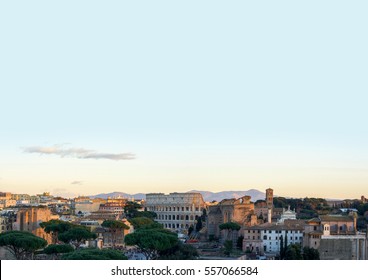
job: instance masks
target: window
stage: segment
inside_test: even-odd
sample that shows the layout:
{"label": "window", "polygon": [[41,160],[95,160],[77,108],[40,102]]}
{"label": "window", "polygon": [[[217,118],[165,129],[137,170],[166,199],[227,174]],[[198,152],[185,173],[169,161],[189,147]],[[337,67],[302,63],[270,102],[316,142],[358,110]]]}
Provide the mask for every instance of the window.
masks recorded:
{"label": "window", "polygon": [[267,240],[267,235],[266,235],[262,238],[265,240]]}

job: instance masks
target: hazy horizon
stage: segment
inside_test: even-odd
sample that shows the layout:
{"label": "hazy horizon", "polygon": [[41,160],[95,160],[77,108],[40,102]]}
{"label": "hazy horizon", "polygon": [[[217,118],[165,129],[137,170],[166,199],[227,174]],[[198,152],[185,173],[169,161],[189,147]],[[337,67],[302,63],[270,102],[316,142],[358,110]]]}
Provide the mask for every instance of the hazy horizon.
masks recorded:
{"label": "hazy horizon", "polygon": [[[224,192],[238,192],[257,191],[265,193],[265,190],[252,188],[246,189],[234,189],[228,188],[230,189],[224,190],[214,191],[202,189],[191,189],[179,191],[174,190],[166,192],[159,191],[149,192],[130,192],[126,190],[118,190],[106,191],[95,193],[82,193],[60,192],[60,190],[56,190],[56,192],[48,191],[50,190],[45,190],[40,192],[26,193],[30,195],[35,195],[42,194],[45,192],[49,192],[52,196],[56,197],[73,198],[81,196],[94,196],[103,194],[118,193],[125,193],[129,195],[145,194],[152,193],[162,193],[166,194],[178,192],[178,193],[197,192],[210,192],[214,194]],[[309,198],[322,198],[330,200],[357,199],[361,199],[361,195],[357,197],[325,197],[309,195],[301,196],[281,195],[276,193],[274,188],[274,197],[282,197],[298,199]],[[0,192],[11,192],[7,190],[1,190],[0,188]],[[23,194],[26,192],[19,192],[15,194]]]}
{"label": "hazy horizon", "polygon": [[16,193],[40,193],[46,191],[57,194],[84,195],[120,190],[126,192],[180,192],[192,189],[215,191],[273,188],[278,196],[302,197],[357,198],[368,193],[368,82],[368,39],[366,34],[368,2],[350,3],[339,1],[308,2],[282,1],[251,2],[191,1],[182,2],[162,1],[125,2],[73,1],[67,0],[62,2],[29,1],[3,2],[0,14],[1,55],[0,74],[0,132],[0,190]]}

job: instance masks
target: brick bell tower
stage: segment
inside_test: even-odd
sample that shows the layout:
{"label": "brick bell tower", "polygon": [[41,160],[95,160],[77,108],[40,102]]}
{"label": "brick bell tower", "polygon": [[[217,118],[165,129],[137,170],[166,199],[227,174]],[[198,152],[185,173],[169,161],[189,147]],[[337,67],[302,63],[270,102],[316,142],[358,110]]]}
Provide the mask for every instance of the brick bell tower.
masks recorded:
{"label": "brick bell tower", "polygon": [[268,211],[267,216],[267,222],[270,223],[271,223],[272,219],[273,202],[273,189],[269,188],[267,189],[266,190],[266,202]]}

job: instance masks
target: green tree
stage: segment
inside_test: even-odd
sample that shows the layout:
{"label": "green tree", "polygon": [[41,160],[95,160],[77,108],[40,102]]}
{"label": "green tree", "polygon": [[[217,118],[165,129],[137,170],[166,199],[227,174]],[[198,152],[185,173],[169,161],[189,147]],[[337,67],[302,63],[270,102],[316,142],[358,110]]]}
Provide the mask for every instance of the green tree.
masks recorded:
{"label": "green tree", "polygon": [[138,247],[142,252],[145,255],[146,259],[157,259],[162,251],[169,249],[176,245],[178,241],[177,235],[162,229],[152,229],[150,230],[145,229],[141,230],[137,230],[136,232],[126,235],[125,240],[126,245],[134,245]]}
{"label": "green tree", "polygon": [[127,218],[131,218],[129,219],[140,217],[145,217],[153,220],[154,219],[158,216],[157,215],[155,212],[147,211],[140,211],[143,207],[139,204],[135,202],[128,201],[124,207],[124,212]]}
{"label": "green tree", "polygon": [[157,218],[157,214],[155,212],[149,211],[140,211],[142,212],[138,212],[136,215],[136,217],[145,217],[149,218],[153,220],[156,218]]}
{"label": "green tree", "polygon": [[203,222],[205,222],[207,218],[207,210],[204,208],[203,208],[201,217]]}
{"label": "green tree", "polygon": [[194,230],[194,226],[192,225],[190,225],[188,229],[188,236],[192,235],[191,234]]}
{"label": "green tree", "polygon": [[166,250],[161,251],[159,256],[158,259],[163,260],[193,260],[198,259],[199,255],[197,249],[192,246],[188,244],[184,244],[180,242],[176,242],[178,243],[174,246]]}
{"label": "green tree", "polygon": [[118,241],[119,237],[120,236],[123,240],[123,234],[124,230],[126,230],[130,228],[130,227],[123,222],[122,221],[114,220],[106,220],[100,225],[108,229],[111,236],[112,244],[112,248],[115,248],[116,246],[116,242]]}
{"label": "green tree", "polygon": [[241,226],[236,223],[232,222],[229,222],[221,224],[220,223],[219,227],[221,231],[223,230],[227,230],[226,239],[231,239],[232,237],[232,233],[234,230],[236,231],[240,230]]}
{"label": "green tree", "polygon": [[224,253],[226,256],[230,256],[231,252],[232,254],[233,248],[233,242],[230,240],[226,240],[224,243]]}
{"label": "green tree", "polygon": [[87,240],[93,239],[96,238],[96,234],[90,232],[87,228],[79,226],[78,227],[74,227],[67,231],[60,234],[59,235],[59,240],[60,240],[65,243],[69,243],[75,246],[76,250],[77,249]]}
{"label": "green tree", "polygon": [[45,254],[52,255],[53,257],[53,259],[59,259],[60,254],[70,253],[70,252],[74,251],[74,249],[71,245],[67,244],[52,244],[48,246],[43,250]]}
{"label": "green tree", "polygon": [[196,227],[196,231],[199,232],[203,227],[202,219],[203,218],[199,217],[197,219]]}
{"label": "green tree", "polygon": [[19,260],[26,259],[33,259],[35,251],[43,248],[47,245],[47,241],[41,238],[36,236],[29,232],[21,231],[9,231],[0,234],[0,246],[5,248],[13,254],[15,258]]}
{"label": "green tree", "polygon": [[287,233],[285,233],[284,240],[284,253],[286,256],[286,251],[288,246],[288,242]]}
{"label": "green tree", "polygon": [[303,258],[301,252],[301,250],[300,245],[296,244],[291,244],[286,248],[285,255],[285,259],[288,260],[302,260]]}
{"label": "green tree", "polygon": [[65,254],[62,257],[63,260],[126,260],[128,259],[124,254],[119,251],[110,249],[101,249],[103,250],[92,248],[94,249],[85,249],[77,250],[73,252]]}
{"label": "green tree", "polygon": [[243,244],[244,236],[242,235],[238,237],[236,247],[241,250],[243,248]]}
{"label": "green tree", "polygon": [[279,254],[280,260],[283,260],[285,258],[285,254],[284,239],[282,235],[280,238],[280,250]]}
{"label": "green tree", "polygon": [[52,238],[52,243],[56,244],[59,240],[58,239],[58,235],[67,231],[73,227],[76,226],[68,222],[66,222],[59,220],[51,220],[49,221],[40,223],[40,227],[43,228],[46,233],[51,234]]}
{"label": "green tree", "polygon": [[[133,218],[129,219],[129,221],[133,226],[135,230],[146,227],[148,226],[148,227],[155,223],[152,219],[145,217],[135,217],[137,218]],[[162,226],[159,223],[160,227]]]}
{"label": "green tree", "polygon": [[302,255],[304,260],[320,260],[320,256],[319,251],[313,248],[307,247],[305,247],[304,246]]}

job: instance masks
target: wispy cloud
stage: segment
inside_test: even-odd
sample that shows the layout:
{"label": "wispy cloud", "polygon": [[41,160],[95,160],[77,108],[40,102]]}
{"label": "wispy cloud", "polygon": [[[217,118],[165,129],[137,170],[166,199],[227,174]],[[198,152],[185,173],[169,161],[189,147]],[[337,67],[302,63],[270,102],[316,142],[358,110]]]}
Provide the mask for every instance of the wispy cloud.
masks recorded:
{"label": "wispy cloud", "polygon": [[83,183],[83,181],[74,181],[70,183],[73,185],[82,185]]}
{"label": "wispy cloud", "polygon": [[42,146],[22,147],[23,151],[27,153],[36,153],[42,155],[57,155],[61,157],[71,157],[81,159],[107,159],[116,161],[121,160],[130,160],[135,159],[135,154],[129,153],[104,153],[98,152],[94,150],[90,150],[82,148],[66,148],[61,145],[55,145],[53,146]]}

